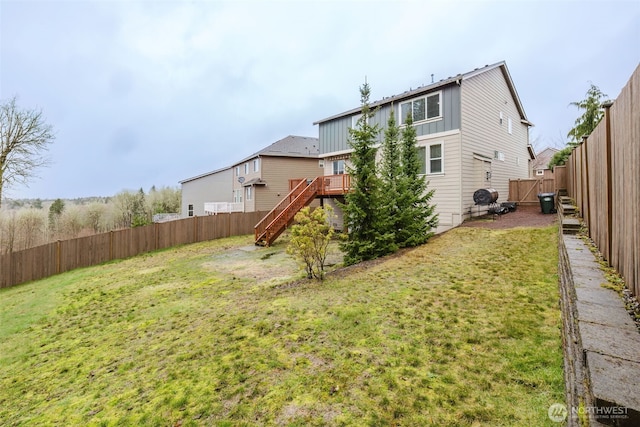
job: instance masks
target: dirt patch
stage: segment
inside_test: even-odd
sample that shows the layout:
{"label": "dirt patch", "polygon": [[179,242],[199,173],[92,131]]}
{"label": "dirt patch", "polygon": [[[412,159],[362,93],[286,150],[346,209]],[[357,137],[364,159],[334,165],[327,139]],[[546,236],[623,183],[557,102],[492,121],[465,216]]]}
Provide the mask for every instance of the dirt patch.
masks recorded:
{"label": "dirt patch", "polygon": [[460,227],[478,227],[494,229],[502,229],[518,227],[544,227],[554,224],[557,220],[557,214],[543,214],[539,206],[536,205],[532,206],[518,206],[516,211],[501,215],[488,215],[471,219],[464,222]]}

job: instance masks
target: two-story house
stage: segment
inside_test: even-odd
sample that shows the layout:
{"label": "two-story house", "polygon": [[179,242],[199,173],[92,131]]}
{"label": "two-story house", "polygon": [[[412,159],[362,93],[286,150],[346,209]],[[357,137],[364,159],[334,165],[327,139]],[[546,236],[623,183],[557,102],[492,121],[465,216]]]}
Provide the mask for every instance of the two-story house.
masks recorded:
{"label": "two-story house", "polygon": [[206,215],[222,211],[238,211],[242,212],[269,211],[289,192],[292,179],[304,177],[314,177],[322,174],[318,157],[318,138],[298,136],[288,136],[227,167],[180,181],[182,188],[182,216]]}
{"label": "two-story house", "polygon": [[[436,204],[440,222],[437,232],[441,232],[461,224],[466,219],[486,212],[487,206],[475,206],[473,195],[477,189],[496,189],[499,195],[498,202],[508,201],[509,179],[529,178],[530,162],[535,156],[529,142],[529,127],[533,125],[528,120],[505,62],[500,62],[370,103],[375,113],[371,120],[382,128],[378,138],[381,143],[390,113],[393,109],[397,121],[403,123],[410,113],[417,132],[417,144],[423,161],[422,174],[436,192],[432,201]],[[314,122],[319,125],[320,156],[324,161],[324,175],[343,174],[351,152],[349,144],[349,128],[355,127],[362,109],[358,107]],[[340,209],[332,198],[328,202],[339,215]]]}

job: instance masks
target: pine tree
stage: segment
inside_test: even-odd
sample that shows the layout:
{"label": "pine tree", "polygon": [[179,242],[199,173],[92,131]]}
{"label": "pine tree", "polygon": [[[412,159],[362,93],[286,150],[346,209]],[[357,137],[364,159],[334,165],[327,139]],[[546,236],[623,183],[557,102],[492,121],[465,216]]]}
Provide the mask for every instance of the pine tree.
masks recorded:
{"label": "pine tree", "polygon": [[384,140],[382,146],[382,157],[380,173],[382,184],[383,204],[384,214],[389,224],[389,230],[394,233],[394,241],[398,243],[395,232],[398,228],[400,218],[399,205],[401,174],[400,139],[400,130],[395,119],[394,111],[392,107],[384,135]]}
{"label": "pine tree", "polygon": [[342,206],[344,210],[344,222],[348,232],[348,239],[341,246],[345,253],[344,262],[348,265],[379,257],[395,251],[397,247],[394,243],[394,237],[383,208],[384,202],[382,191],[381,181],[377,174],[375,141],[380,131],[379,126],[369,124],[373,115],[369,105],[370,88],[366,81],[360,89],[362,109],[362,115],[358,121],[356,128],[349,129],[349,143],[353,150],[351,157],[352,166],[347,166],[347,170],[351,177],[352,191],[345,195],[346,204]]}
{"label": "pine tree", "polygon": [[427,191],[428,183],[420,174],[421,164],[416,144],[417,140],[416,133],[411,116],[407,116],[405,127],[402,132],[401,153],[401,160],[402,168],[398,182],[398,217],[395,227],[396,241],[399,247],[412,247],[425,243],[433,234],[433,228],[437,227],[438,219],[435,209],[435,205],[430,204],[434,193],[434,189]]}

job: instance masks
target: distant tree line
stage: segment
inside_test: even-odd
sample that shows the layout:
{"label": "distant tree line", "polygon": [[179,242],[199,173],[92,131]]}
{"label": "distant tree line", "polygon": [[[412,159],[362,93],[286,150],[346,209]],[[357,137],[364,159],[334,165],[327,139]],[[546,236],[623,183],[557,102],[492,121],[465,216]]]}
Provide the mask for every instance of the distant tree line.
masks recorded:
{"label": "distant tree line", "polygon": [[48,204],[39,199],[26,202],[8,203],[4,205],[13,205],[13,209],[0,209],[0,254],[20,250],[54,241],[86,236],[119,229],[141,226],[151,224],[154,213],[180,213],[181,192],[178,188],[164,187],[157,189],[154,185],[146,194],[142,188],[137,191],[124,190],[112,197],[69,200],[57,199]]}

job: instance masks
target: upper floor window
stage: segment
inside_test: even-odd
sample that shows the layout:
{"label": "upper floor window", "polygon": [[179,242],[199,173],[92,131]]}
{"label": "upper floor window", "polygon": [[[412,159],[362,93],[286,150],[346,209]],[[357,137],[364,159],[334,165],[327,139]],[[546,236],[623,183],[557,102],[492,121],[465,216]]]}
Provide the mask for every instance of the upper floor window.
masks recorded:
{"label": "upper floor window", "polygon": [[333,161],[333,174],[335,175],[344,174],[345,172],[345,164],[344,160],[336,160],[338,161]]}
{"label": "upper floor window", "polygon": [[194,213],[193,204],[189,204],[188,207],[188,216],[191,217],[195,214]]}
{"label": "upper floor window", "polygon": [[247,174],[249,173],[249,163],[245,163],[244,168],[244,173]]}
{"label": "upper floor window", "polygon": [[258,172],[259,170],[259,159],[254,159],[253,162],[253,172]]}
{"label": "upper floor window", "polygon": [[411,115],[413,122],[416,122],[433,119],[437,118],[441,116],[441,104],[440,100],[441,96],[441,92],[435,93],[403,103],[400,106],[400,111],[402,119],[402,123],[405,123],[408,115]]}
{"label": "upper floor window", "polygon": [[497,160],[501,161],[505,161],[505,153],[500,151],[494,151],[494,159]]}
{"label": "upper floor window", "polygon": [[240,168],[241,167],[237,166],[235,168],[235,175],[238,176],[240,175]]}

